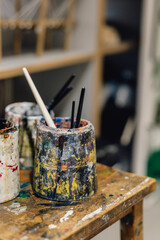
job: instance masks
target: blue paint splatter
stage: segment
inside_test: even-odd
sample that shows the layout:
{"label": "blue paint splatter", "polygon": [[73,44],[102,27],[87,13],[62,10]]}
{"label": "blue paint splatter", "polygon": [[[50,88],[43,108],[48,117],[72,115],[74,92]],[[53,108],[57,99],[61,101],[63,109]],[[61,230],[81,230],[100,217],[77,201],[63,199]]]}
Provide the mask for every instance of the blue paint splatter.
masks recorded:
{"label": "blue paint splatter", "polygon": [[66,118],[65,121],[66,122],[70,122],[72,120],[70,118]]}
{"label": "blue paint splatter", "polygon": [[115,195],[111,194],[110,193],[109,197],[113,197]]}
{"label": "blue paint splatter", "polygon": [[26,182],[22,184],[21,187],[21,188],[25,188],[25,187],[29,186],[30,183],[28,182]]}
{"label": "blue paint splatter", "polygon": [[17,196],[20,198],[25,199],[30,197],[30,193],[26,191],[20,191],[19,195]]}
{"label": "blue paint splatter", "polygon": [[63,119],[58,117],[54,119],[55,122],[58,123],[56,122],[61,122],[62,120]]}

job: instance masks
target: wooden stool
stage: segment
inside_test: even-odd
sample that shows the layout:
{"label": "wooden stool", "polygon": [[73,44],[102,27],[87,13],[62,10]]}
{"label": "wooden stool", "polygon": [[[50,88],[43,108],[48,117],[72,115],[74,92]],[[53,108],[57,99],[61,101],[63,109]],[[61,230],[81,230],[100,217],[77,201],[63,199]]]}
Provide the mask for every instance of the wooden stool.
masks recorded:
{"label": "wooden stool", "polygon": [[72,239],[76,240],[81,239],[89,239],[120,219],[121,221],[121,239],[126,240],[134,239],[139,240],[143,240],[143,212],[142,208],[143,198],[150,193],[155,190],[156,182],[154,179],[148,177],[138,176],[135,174],[124,172],[110,168],[100,164],[97,164],[98,180],[98,191],[94,196],[80,202],[72,203],[55,202],[36,197],[33,193],[30,182],[32,172],[29,170],[21,170],[21,192],[17,198],[9,202],[0,205],[0,239],[10,240],[17,239],[26,240],[33,239]]}

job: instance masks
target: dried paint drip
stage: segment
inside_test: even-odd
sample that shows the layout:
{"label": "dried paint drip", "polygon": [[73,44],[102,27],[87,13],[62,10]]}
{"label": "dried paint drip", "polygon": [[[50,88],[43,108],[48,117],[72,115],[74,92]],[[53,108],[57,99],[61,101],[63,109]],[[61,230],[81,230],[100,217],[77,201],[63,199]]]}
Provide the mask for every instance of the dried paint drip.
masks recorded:
{"label": "dried paint drip", "polygon": [[19,194],[20,184],[19,163],[18,142],[18,131],[16,127],[11,122],[1,119],[0,120],[0,203],[7,201],[8,201],[14,198]]}
{"label": "dried paint drip", "polygon": [[37,137],[37,153],[35,158],[34,171],[33,187],[36,194],[42,197],[53,200],[60,201],[74,201],[81,200],[89,196],[91,196],[95,193],[97,189],[96,172],[96,154],[95,141],[94,130],[93,126],[90,122],[86,120],[82,120],[80,128],[76,129],[70,129],[70,118],[55,118],[56,129],[49,128],[45,125],[38,126]]}
{"label": "dried paint drip", "polygon": [[35,148],[37,129],[37,125],[39,124],[43,117],[41,112],[39,108],[35,103],[29,102],[19,102],[8,105],[5,109],[5,115],[6,119],[10,121],[12,120],[14,123],[19,129],[19,146],[20,164],[20,168],[25,169],[33,167],[33,162],[35,154]]}

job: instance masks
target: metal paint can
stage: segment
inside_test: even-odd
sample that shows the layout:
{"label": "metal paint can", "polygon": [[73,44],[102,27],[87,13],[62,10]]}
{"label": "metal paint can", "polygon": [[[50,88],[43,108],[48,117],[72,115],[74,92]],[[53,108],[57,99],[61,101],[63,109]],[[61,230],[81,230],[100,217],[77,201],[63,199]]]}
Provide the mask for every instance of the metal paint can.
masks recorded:
{"label": "metal paint can", "polygon": [[[10,121],[13,121],[16,126],[18,127],[19,131],[19,148],[20,164],[20,168],[23,169],[32,168],[33,166],[33,162],[35,154],[36,135],[37,131],[37,125],[40,124],[40,123],[43,118],[41,111],[38,105],[34,103],[30,102],[19,102],[8,105],[5,109],[5,118]],[[53,117],[53,112],[52,115]]]}
{"label": "metal paint can", "polygon": [[34,164],[33,187],[35,193],[39,196],[48,199],[58,201],[76,201],[81,200],[87,197],[94,195],[97,189],[96,166],[96,153],[95,140],[94,127],[89,121],[85,120],[81,120],[81,124],[79,128],[70,129],[70,118],[55,118],[54,121],[57,127],[56,129],[51,128],[45,125],[39,125],[37,133],[37,150],[35,159]]}
{"label": "metal paint can", "polygon": [[18,130],[14,125],[14,124],[10,122],[3,119],[0,119],[0,203],[2,203],[10,200],[14,198],[19,194],[20,184],[19,161],[18,144]]}

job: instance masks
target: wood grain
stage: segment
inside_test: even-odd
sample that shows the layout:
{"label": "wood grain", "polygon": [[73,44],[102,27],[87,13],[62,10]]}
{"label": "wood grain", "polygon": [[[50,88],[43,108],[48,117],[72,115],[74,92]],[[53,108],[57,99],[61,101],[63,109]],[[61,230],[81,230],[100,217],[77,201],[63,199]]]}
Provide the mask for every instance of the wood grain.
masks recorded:
{"label": "wood grain", "polygon": [[[137,215],[140,206],[138,203],[148,194],[155,190],[156,182],[154,179],[120,171],[105,166],[97,163],[98,185],[98,192],[92,197],[80,202],[72,202],[64,204],[65,203],[51,201],[36,197],[32,190],[32,185],[30,184],[32,177],[32,172],[28,170],[22,170],[21,175],[21,191],[19,196],[15,199],[9,202],[0,205],[0,216],[4,216],[0,220],[0,239],[10,240],[14,238],[17,239],[74,239],[89,239],[104,229],[133,211]],[[140,218],[135,218],[135,226],[139,225]]]}

